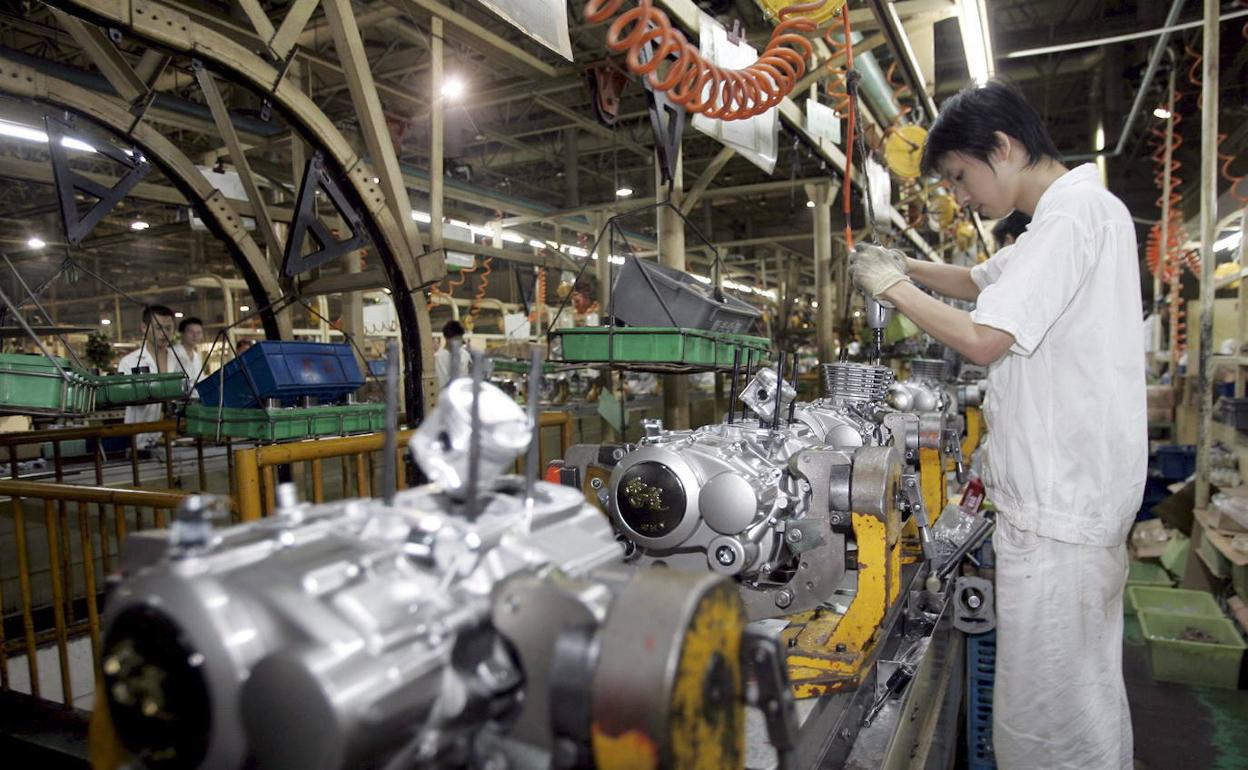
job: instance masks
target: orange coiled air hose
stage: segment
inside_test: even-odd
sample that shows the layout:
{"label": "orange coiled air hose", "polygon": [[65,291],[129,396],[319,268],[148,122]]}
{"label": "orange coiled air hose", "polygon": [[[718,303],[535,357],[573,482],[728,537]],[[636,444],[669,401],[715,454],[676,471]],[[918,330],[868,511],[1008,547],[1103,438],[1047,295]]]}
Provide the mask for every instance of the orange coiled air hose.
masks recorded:
{"label": "orange coiled air hose", "polygon": [[[819,11],[829,0],[821,0],[789,6],[779,13],[780,21],[758,59],[748,67],[738,70],[724,69],[713,64],[672,25],[669,17],[649,0],[640,0],[639,5],[618,15],[607,30],[606,47],[614,53],[626,53],[626,67],[634,74],[645,77],[653,89],[666,92],[669,99],[691,112],[722,120],[734,120],[754,117],[779,104],[793,89],[806,70],[806,61],[813,55],[813,47],[803,34],[815,31],[817,24],[808,18],[794,16]],[[626,0],[588,0],[583,18],[590,24],[605,22],[619,12]],[[640,58],[652,41],[657,46],[648,60],[643,62]]]}

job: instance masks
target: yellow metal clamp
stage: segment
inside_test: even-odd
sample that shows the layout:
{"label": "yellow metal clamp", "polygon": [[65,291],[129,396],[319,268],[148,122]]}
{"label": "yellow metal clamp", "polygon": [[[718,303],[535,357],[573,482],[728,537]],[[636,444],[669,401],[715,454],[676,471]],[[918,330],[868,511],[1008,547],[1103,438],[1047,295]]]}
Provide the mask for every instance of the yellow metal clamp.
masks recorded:
{"label": "yellow metal clamp", "polygon": [[792,616],[790,628],[784,633],[792,645],[788,660],[790,680],[797,698],[818,697],[828,692],[857,686],[873,661],[875,648],[886,613],[900,593],[900,521],[896,514],[883,521],[878,517],[853,513],[852,524],[858,548],[858,571],[857,592],[844,615],[819,609]]}

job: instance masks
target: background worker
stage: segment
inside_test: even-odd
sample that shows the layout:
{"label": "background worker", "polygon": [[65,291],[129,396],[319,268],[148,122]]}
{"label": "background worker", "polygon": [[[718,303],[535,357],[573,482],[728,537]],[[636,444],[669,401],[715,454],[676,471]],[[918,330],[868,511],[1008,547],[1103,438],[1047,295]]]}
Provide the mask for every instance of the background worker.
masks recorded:
{"label": "background worker", "polygon": [[194,316],[185,318],[178,324],[179,340],[171,349],[181,368],[188,376],[187,388],[193,398],[197,397],[193,389],[195,384],[205,377],[203,369],[203,359],[199,349],[204,337],[203,321]]}
{"label": "background worker", "polygon": [[[142,340],[139,347],[120,359],[116,367],[119,374],[158,373],[181,372],[176,355],[173,351],[174,315],[172,310],[162,305],[151,305],[144,308],[142,316]],[[130,424],[160,421],[162,414],[162,403],[126,406],[124,422]],[[136,436],[136,447],[141,450],[154,446],[159,440],[159,434],[147,433]]]}
{"label": "background worker", "polygon": [[443,344],[435,354],[435,367],[439,390],[443,389],[455,378],[471,375],[471,356],[464,342],[465,329],[458,321],[450,320],[443,327]]}
{"label": "background worker", "polygon": [[[1122,671],[1122,599],[1127,570],[1126,538],[1142,499],[1148,452],[1143,344],[1139,330],[1141,299],[1134,225],[1126,207],[1103,187],[1094,164],[1066,169],[1037,113],[1013,90],[997,82],[961,92],[944,104],[929,134],[922,162],[925,173],[936,171],[947,180],[960,204],[991,218],[1017,210],[1033,219],[1014,245],[973,269],[897,258],[899,253],[868,245],[851,254],[851,275],[862,290],[895,306],[929,334],[977,364],[989,366],[984,413],[988,423],[986,485],[999,511],[994,542],[997,554],[996,607],[998,616],[993,735],[998,766],[1011,770],[1118,770],[1131,767],[1133,736]],[[926,295],[912,280],[945,295],[978,303],[969,314]]]}

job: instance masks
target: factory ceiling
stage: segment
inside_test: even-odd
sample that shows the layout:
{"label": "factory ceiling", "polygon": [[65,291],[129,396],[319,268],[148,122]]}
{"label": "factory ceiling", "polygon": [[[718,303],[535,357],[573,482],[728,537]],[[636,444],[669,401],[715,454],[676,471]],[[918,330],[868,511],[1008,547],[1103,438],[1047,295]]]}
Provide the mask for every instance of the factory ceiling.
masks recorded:
{"label": "factory ceiling", "polygon": [[[198,30],[209,30],[262,60],[309,99],[356,153],[369,159],[383,132],[397,155],[399,180],[418,213],[431,211],[432,115],[436,100],[431,84],[436,27],[446,80],[458,80],[463,92],[442,101],[446,216],[484,227],[503,219],[522,239],[588,247],[600,212],[614,213],[655,199],[654,135],[645,90],[635,77],[624,80],[615,121],[598,118],[587,82],[619,62],[604,46],[605,25],[586,25],[579,2],[568,6],[572,62],[538,44],[480,3],[451,0],[372,0],[368,2],[134,0],[135,9],[157,4]],[[1158,35],[1047,52],[1041,50],[1162,28],[1173,5],[1169,2],[984,0],[997,74],[1017,84],[1046,119],[1061,152],[1082,160],[1104,146],[1108,183],[1137,217],[1141,247],[1159,213],[1151,139],[1172,66],[1176,74],[1185,217],[1195,213],[1199,152],[1198,88],[1188,77],[1200,40],[1200,27],[1186,27],[1169,36],[1169,50],[1147,87],[1138,116],[1125,126]],[[0,59],[116,101],[118,76],[138,89],[127,102],[138,119],[164,136],[191,164],[226,172],[238,170],[229,146],[242,146],[266,210],[236,205],[242,215],[272,219],[281,238],[310,148],[265,91],[206,56],[235,135],[222,136],[191,47],[165,41],[91,15],[90,2],[0,3]],[[791,263],[798,279],[811,272],[811,184],[840,185],[835,153],[820,149],[789,121],[781,121],[774,169],[769,173],[687,125],[682,144],[684,206],[691,221],[718,246],[736,280],[774,285]],[[236,276],[239,257],[189,213],[185,191],[163,166],[152,171],[73,253],[110,279],[140,290],[180,286],[190,272]],[[894,50],[876,13],[890,8],[902,22],[926,87],[938,104],[969,81],[956,3],[945,0],[850,3],[852,23],[862,37],[858,51],[872,53],[909,120],[925,120],[923,101],[905,86],[905,59]],[[0,245],[33,280],[51,272],[64,254],[47,144],[0,129]],[[1248,172],[1248,159],[1234,157],[1248,130],[1248,46],[1243,43],[1244,18],[1222,23],[1220,118],[1231,175]],[[0,126],[40,127],[46,114],[60,115],[64,108],[10,87],[0,91]],[[717,0],[700,6],[727,27],[738,21],[751,42],[760,46],[772,28],[760,7],[746,0]],[[354,60],[340,52],[326,5],[350,16],[362,42]],[[370,72],[384,125],[362,110],[355,90],[360,64]],[[655,249],[654,216],[631,219],[625,227],[640,250]],[[74,153],[73,167],[104,180],[114,172],[99,154]],[[518,261],[574,268],[580,252],[563,255],[529,249]],[[86,280],[61,289],[61,297],[100,299],[109,292]],[[812,94],[826,104],[835,78],[825,77],[793,98],[799,104]],[[249,250],[274,252],[263,222],[251,232]],[[696,9],[686,0],[660,3],[681,24]],[[887,119],[867,114],[869,142],[878,142]],[[1200,4],[1181,3],[1178,25],[1199,19]],[[708,251],[690,252],[693,271],[706,271]],[[421,241],[417,253],[428,248],[429,224],[417,221]],[[50,245],[39,250],[26,245],[36,234]],[[1224,2],[1223,14],[1238,14],[1243,5]],[[623,186],[635,191],[627,200],[616,195]]]}

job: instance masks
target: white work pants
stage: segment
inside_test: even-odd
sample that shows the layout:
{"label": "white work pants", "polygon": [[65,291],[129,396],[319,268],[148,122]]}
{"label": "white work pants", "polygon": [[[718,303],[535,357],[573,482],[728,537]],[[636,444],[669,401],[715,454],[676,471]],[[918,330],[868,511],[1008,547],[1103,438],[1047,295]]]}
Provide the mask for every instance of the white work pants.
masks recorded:
{"label": "white work pants", "polygon": [[997,651],[993,705],[993,737],[997,766],[1004,770],[1131,770],[1133,739],[1122,669],[1123,595],[1127,571],[1127,546],[1104,547],[1061,542],[1014,528],[999,515],[993,540],[997,557],[996,573]]}

